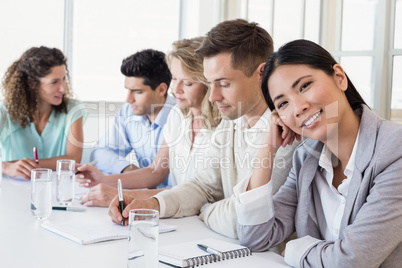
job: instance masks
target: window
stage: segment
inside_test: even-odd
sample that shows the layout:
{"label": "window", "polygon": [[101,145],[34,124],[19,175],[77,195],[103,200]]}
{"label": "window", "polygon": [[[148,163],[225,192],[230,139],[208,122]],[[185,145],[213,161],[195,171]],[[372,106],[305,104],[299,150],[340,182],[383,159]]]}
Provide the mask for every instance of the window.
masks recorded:
{"label": "window", "polygon": [[390,63],[392,69],[391,82],[392,87],[391,110],[391,119],[402,123],[402,79],[401,75],[402,71],[402,0],[396,0],[394,5],[395,9],[394,12],[391,12],[391,19],[394,15],[394,22],[391,33],[391,41],[393,36],[393,42],[391,42],[391,46],[390,53],[389,57],[391,58]]}
{"label": "window", "polygon": [[123,59],[141,49],[152,48],[166,52],[171,48],[171,43],[179,38],[180,22],[180,0],[154,0],[150,1],[132,0],[99,1],[93,0],[77,1],[71,0],[16,0],[14,1],[0,1],[0,32],[2,39],[0,50],[7,53],[0,53],[0,72],[3,76],[7,68],[30,47],[43,45],[63,50],[68,59],[72,87],[75,97],[83,101],[95,101],[124,102],[126,94],[124,87],[124,77],[120,72],[121,63]]}
{"label": "window", "polygon": [[319,42],[320,18],[320,0],[290,0],[286,1],[266,0],[248,0],[247,15],[246,19],[257,22],[270,33],[274,41],[275,51],[282,45],[292,40],[301,38],[308,39],[317,43]]}
{"label": "window", "polygon": [[121,61],[141,49],[152,48],[166,52],[170,49],[172,42],[179,38],[180,7],[180,0],[155,0],[151,1],[133,0],[120,0],[110,1],[86,0],[84,1],[74,1],[72,16],[72,70],[71,74],[74,91],[80,100],[87,101],[98,101],[105,100],[115,102],[124,102],[127,92],[124,87],[124,77],[120,71]]}
{"label": "window", "polygon": [[338,18],[337,20],[341,25],[340,41],[338,38],[336,47],[340,43],[339,49],[337,53],[339,61],[365,101],[370,107],[374,107],[373,95],[375,87],[373,81],[376,69],[375,60],[381,61],[382,59],[374,57],[376,46],[375,40],[376,24],[378,20],[378,15],[376,11],[378,10],[378,0],[349,0],[342,3],[342,19]]}
{"label": "window", "polygon": [[[24,53],[29,47],[44,45],[50,47],[56,47],[63,50],[64,5],[64,1],[60,0],[38,0],[34,1],[20,0],[15,0],[11,1],[0,1],[0,34],[1,38],[0,47],[0,73],[2,79],[8,67]],[[2,99],[2,93],[0,93],[0,99]]]}
{"label": "window", "polygon": [[[402,110],[402,76],[401,78],[402,70],[402,56],[395,56],[393,59],[393,65],[392,84],[393,88],[392,95],[392,103],[391,108],[394,110]],[[401,120],[402,120],[402,114],[398,115],[394,114],[399,118],[396,119]]]}
{"label": "window", "polygon": [[[370,107],[383,117],[402,121],[402,82],[400,74],[402,70],[402,0],[321,0],[291,0],[287,1],[269,0],[246,0],[247,20],[259,22],[273,37],[276,51],[283,44],[292,40],[302,38],[312,40],[327,49],[342,66],[362,96]],[[390,114],[391,108],[392,101],[392,114]]]}

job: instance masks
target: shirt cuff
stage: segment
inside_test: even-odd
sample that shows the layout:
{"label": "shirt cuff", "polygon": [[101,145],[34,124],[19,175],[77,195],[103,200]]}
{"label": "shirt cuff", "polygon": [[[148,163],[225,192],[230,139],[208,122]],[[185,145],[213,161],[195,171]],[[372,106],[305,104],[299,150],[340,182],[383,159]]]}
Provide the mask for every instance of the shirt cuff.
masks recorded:
{"label": "shirt cuff", "polygon": [[266,222],[274,216],[273,204],[272,195],[272,183],[270,182],[260,187],[253,189],[249,191],[246,191],[249,179],[245,179],[235,186],[233,190],[236,197],[236,210],[239,224],[244,225],[256,225],[261,224]]}
{"label": "shirt cuff", "polygon": [[166,208],[166,204],[163,198],[163,197],[156,195],[154,196],[152,196],[152,197],[157,199],[159,203],[159,207],[160,211],[159,212],[159,216],[160,218],[164,218],[165,216]]}
{"label": "shirt cuff", "polygon": [[320,242],[321,242],[321,240],[314,238],[310,236],[305,236],[300,238],[292,240],[287,243],[286,244],[285,252],[285,256],[284,258],[285,262],[291,266],[296,267],[302,267],[302,262],[308,251]]}

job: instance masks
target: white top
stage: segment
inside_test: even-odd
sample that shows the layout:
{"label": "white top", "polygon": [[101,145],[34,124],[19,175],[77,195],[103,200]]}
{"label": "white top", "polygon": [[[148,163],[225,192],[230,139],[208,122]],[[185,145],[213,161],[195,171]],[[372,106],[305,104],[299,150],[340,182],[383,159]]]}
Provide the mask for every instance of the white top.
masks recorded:
{"label": "white top", "polygon": [[164,128],[164,137],[166,142],[169,147],[169,158],[170,178],[173,187],[194,176],[196,170],[203,168],[204,161],[203,160],[204,156],[203,151],[209,146],[212,131],[202,128],[195,138],[194,140],[194,144],[192,144],[192,127],[193,117],[189,116],[184,116],[179,107],[174,106],[171,111],[168,117],[167,122]]}
{"label": "white top", "polygon": [[318,198],[314,198],[316,212],[320,217],[316,218],[322,237],[328,241],[334,241],[339,239],[339,232],[345,207],[347,194],[352,174],[353,174],[358,138],[358,136],[353,148],[351,156],[345,169],[344,173],[347,178],[339,185],[337,190],[332,184],[333,180],[333,165],[336,164],[333,160],[333,153],[324,145],[319,161],[320,172],[317,172],[314,179],[313,188],[314,196]]}

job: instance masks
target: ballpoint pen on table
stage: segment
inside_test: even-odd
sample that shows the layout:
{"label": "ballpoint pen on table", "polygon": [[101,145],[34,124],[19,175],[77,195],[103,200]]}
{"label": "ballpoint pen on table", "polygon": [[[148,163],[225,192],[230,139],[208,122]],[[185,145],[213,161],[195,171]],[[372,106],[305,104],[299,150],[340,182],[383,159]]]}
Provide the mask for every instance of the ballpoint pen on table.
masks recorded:
{"label": "ballpoint pen on table", "polygon": [[[98,161],[99,160],[94,160],[91,162],[87,164],[91,166],[95,165]],[[80,171],[78,171],[74,174],[76,175],[82,172]]]}
{"label": "ballpoint pen on table", "polygon": [[39,164],[39,161],[37,151],[37,147],[33,147],[34,156],[35,160],[36,163]]}
{"label": "ballpoint pen on table", "polygon": [[222,252],[218,250],[212,248],[202,244],[197,244],[198,247],[203,250],[209,253],[220,256],[222,255]]}
{"label": "ballpoint pen on table", "polygon": [[83,212],[87,209],[84,208],[76,207],[67,207],[57,206],[53,206],[52,209],[55,210],[61,210],[70,211],[79,212]]}
{"label": "ballpoint pen on table", "polygon": [[[122,190],[121,180],[119,178],[118,181],[118,189],[119,203],[121,215],[123,213],[124,207],[123,191]],[[125,220],[123,216],[122,222],[122,226],[126,225],[125,224]]]}

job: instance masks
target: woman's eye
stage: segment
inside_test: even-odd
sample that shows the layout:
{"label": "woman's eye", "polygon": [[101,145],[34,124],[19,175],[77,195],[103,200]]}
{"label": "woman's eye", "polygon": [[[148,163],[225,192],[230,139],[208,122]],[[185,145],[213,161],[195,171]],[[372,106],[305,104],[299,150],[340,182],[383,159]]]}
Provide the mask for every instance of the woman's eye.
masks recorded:
{"label": "woman's eye", "polygon": [[229,87],[229,84],[221,84],[219,85],[221,88],[225,88]]}
{"label": "woman's eye", "polygon": [[300,91],[304,91],[311,83],[312,82],[306,82],[308,83],[303,84],[300,89]]}
{"label": "woman's eye", "polygon": [[285,107],[283,106],[287,104],[287,102],[285,101],[280,103],[279,102],[277,109],[279,109],[283,107]]}
{"label": "woman's eye", "polygon": [[194,84],[190,83],[185,83],[184,85],[188,87],[192,86]]}

